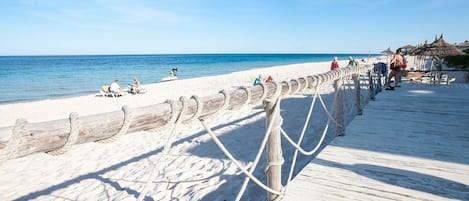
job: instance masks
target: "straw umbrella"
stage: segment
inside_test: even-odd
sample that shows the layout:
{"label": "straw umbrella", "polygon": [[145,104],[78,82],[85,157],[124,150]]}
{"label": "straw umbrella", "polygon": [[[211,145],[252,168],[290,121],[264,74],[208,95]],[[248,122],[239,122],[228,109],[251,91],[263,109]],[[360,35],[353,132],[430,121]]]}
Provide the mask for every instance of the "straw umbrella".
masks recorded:
{"label": "straw umbrella", "polygon": [[432,43],[425,48],[423,50],[421,53],[422,55],[435,57],[439,59],[441,57],[447,56],[464,55],[464,53],[455,46],[448,43],[443,39],[443,35],[442,35]]}
{"label": "straw umbrella", "polygon": [[464,55],[464,53],[455,46],[448,43],[443,39],[443,33],[439,38],[435,39],[435,41],[429,45],[420,52],[421,55],[428,56],[432,57],[431,65],[430,67],[430,71],[434,70],[433,69],[433,60],[435,59],[438,63],[441,67],[442,64],[442,60],[441,57],[447,56]]}
{"label": "straw umbrella", "polygon": [[393,54],[394,52],[390,50],[390,47],[387,48],[387,49],[381,52],[381,53],[386,54]]}
{"label": "straw umbrella", "polygon": [[388,61],[388,57],[389,55],[393,55],[395,53],[389,49],[391,48],[389,46],[387,49],[382,51],[381,53],[385,54],[386,56],[386,63]]}

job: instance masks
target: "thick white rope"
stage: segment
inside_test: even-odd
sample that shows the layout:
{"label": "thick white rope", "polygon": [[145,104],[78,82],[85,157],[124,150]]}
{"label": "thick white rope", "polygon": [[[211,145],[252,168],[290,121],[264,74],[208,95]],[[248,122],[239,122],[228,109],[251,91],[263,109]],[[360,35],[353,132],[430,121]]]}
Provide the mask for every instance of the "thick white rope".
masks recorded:
{"label": "thick white rope", "polygon": [[[316,82],[316,86],[314,95],[311,103],[310,106],[304,125],[301,132],[300,137],[298,141],[298,144],[301,144],[303,137],[309,124],[312,113],[319,91],[319,82]],[[288,180],[286,181],[291,181],[293,174],[294,169],[298,153],[298,149],[296,149],[293,156],[292,163],[290,170]]]}
{"label": "thick white rope", "polygon": [[318,95],[318,97],[319,99],[323,109],[325,113],[331,121],[335,123],[335,125],[340,127],[344,127],[344,125],[338,123],[334,118],[327,108],[327,107],[324,102],[321,96],[322,95]]}
{"label": "thick white rope", "polygon": [[222,106],[219,110],[219,111],[224,110],[229,106],[229,104],[230,98],[231,98],[229,93],[225,90],[220,90],[222,91],[218,92],[224,95],[224,101]]}
{"label": "thick white rope", "polygon": [[79,117],[78,113],[74,112],[72,112],[69,117],[70,123],[70,133],[65,144],[61,147],[55,150],[54,150],[47,152],[48,154],[53,155],[59,155],[63,154],[69,150],[76,142],[78,138],[80,129],[80,124]]}
{"label": "thick white rope", "polygon": [[262,82],[258,84],[263,88],[263,93],[259,101],[262,103],[262,101],[266,98],[268,89],[267,85],[265,83]]}
{"label": "thick white rope", "polygon": [[[320,140],[316,146],[316,147],[309,151],[305,151],[301,146],[300,144],[295,143],[283,129],[281,129],[282,136],[284,136],[290,144],[294,147],[300,152],[304,155],[308,155],[307,156],[315,154],[317,150],[318,150],[324,139],[327,133],[329,126],[330,122],[329,118],[324,129],[321,137]],[[290,181],[290,176],[288,181]]]}
{"label": "thick white rope", "polygon": [[28,123],[26,119],[20,118],[21,119],[17,119],[14,126],[8,142],[5,147],[1,150],[0,151],[0,162],[2,162],[10,159],[11,157],[17,149],[23,138],[24,127],[25,127],[27,123]]}
{"label": "thick white rope", "polygon": [[286,83],[286,84],[288,88],[287,93],[286,91],[285,96],[288,96],[290,94],[291,90],[291,84],[287,81],[283,81],[280,83]]}
{"label": "thick white rope", "polygon": [[102,143],[108,143],[113,142],[118,139],[123,135],[127,133],[128,129],[130,126],[132,117],[131,112],[128,106],[126,105],[125,104],[122,108],[123,114],[124,112],[124,120],[121,129],[117,133],[110,137],[104,139],[98,140],[95,142]]}
{"label": "thick white rope", "polygon": [[202,102],[200,101],[198,96],[196,95],[195,95],[191,96],[191,98],[192,100],[193,98],[196,103],[196,107],[197,107],[196,111],[193,116],[189,119],[185,121],[185,123],[188,122],[192,121],[194,119],[198,119],[200,116],[202,112],[203,108]]}
{"label": "thick white rope", "polygon": [[179,98],[182,103],[182,108],[177,117],[176,119],[176,108],[175,103],[173,100],[169,100],[165,101],[169,104],[170,104],[171,110],[171,117],[170,121],[167,122],[173,125],[172,126],[171,130],[168,134],[162,153],[154,167],[148,179],[142,192],[137,199],[138,201],[142,201],[148,193],[150,189],[150,186],[153,181],[153,180],[156,175],[156,173],[160,171],[157,167],[164,167],[162,166],[157,166],[161,163],[161,158],[169,152],[173,141],[174,131],[175,131],[177,126],[181,123],[182,119],[182,115],[185,111],[187,108],[187,98],[183,96]]}
{"label": "thick white rope", "polygon": [[[269,124],[267,128],[261,145],[259,148],[258,153],[255,158],[249,171],[250,174],[252,174],[256,168],[267,142],[270,133],[273,128],[273,123],[271,122],[274,122],[276,117],[281,115],[280,114],[280,110],[279,109],[272,111],[275,112],[275,113],[272,120]],[[235,200],[238,201],[242,198],[242,196],[244,193],[248,183],[250,179],[249,177],[246,177],[240,190]],[[277,105],[279,103],[280,99],[281,88],[280,87],[277,82],[273,82],[276,86],[276,90],[274,95],[277,99],[275,100]],[[267,100],[266,98],[266,101],[272,101],[272,99]]]}
{"label": "thick white rope", "polygon": [[232,155],[220,141],[218,138],[206,124],[205,124],[203,119],[199,119],[199,121],[202,125],[207,131],[208,133],[213,139],[216,144],[225,155],[238,167],[241,171],[258,185],[265,190],[273,194],[280,195],[278,196],[283,196],[281,192],[275,190],[270,188],[264,184],[260,181],[241,164]]}
{"label": "thick white rope", "polygon": [[300,82],[296,79],[292,79],[290,80],[296,82],[298,87],[295,91],[294,93],[293,91],[294,94],[299,92],[301,85],[300,87]]}
{"label": "thick white rope", "polygon": [[251,90],[248,88],[244,86],[240,87],[242,89],[245,91],[247,97],[245,102],[243,103],[241,107],[244,107],[248,105],[251,101]]}
{"label": "thick white rope", "polygon": [[298,79],[304,79],[305,81],[305,86],[301,91],[303,92],[307,90],[309,86],[309,83],[307,78],[302,77]]}

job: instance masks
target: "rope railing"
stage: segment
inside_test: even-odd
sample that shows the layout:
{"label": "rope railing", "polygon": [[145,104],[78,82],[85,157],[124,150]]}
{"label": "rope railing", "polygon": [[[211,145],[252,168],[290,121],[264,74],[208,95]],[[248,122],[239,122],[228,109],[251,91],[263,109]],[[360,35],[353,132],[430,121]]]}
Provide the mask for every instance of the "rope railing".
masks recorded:
{"label": "rope railing", "polygon": [[[253,165],[249,171],[245,168],[241,166],[238,162],[226,148],[218,139],[211,129],[204,122],[201,118],[200,122],[213,139],[222,152],[234,163],[237,164],[238,168],[245,174],[246,178],[243,183],[242,187],[235,200],[241,200],[248,182],[251,180],[268,193],[269,200],[281,200],[286,192],[287,188],[282,186],[274,185],[270,184],[267,186],[259,181],[259,179],[254,177],[253,172],[258,162],[260,156],[267,142],[267,137],[275,139],[275,133],[271,133],[274,129],[273,124],[278,128],[280,133],[295,150],[293,156],[287,181],[287,185],[292,179],[298,152],[304,155],[312,155],[316,153],[323,142],[328,131],[330,122],[333,122],[339,130],[336,131],[338,136],[344,135],[345,129],[345,124],[343,118],[338,118],[338,116],[343,116],[343,97],[339,95],[347,90],[348,93],[353,94],[352,89],[355,88],[360,97],[362,96],[360,90],[360,85],[358,81],[358,74],[341,77],[333,82],[336,92],[334,108],[328,109],[325,102],[319,92],[321,87],[328,83],[324,82],[320,85],[321,80],[327,80],[329,77],[323,75],[316,76],[311,80],[317,80],[309,111],[299,138],[298,142],[294,142],[289,135],[281,126],[283,121],[279,110],[280,96],[276,95],[271,99],[264,100],[274,104],[270,106],[265,106],[266,113],[271,115],[267,117],[268,126],[258,153],[256,157],[252,163]],[[312,150],[308,151],[304,150],[301,146],[302,141],[309,123],[315,103],[318,98],[320,102],[320,105],[327,117],[327,122],[319,140]],[[280,167],[283,163],[281,151],[281,147],[279,142],[272,142],[266,147],[280,147],[280,156],[274,157],[269,154],[277,154],[266,152],[268,162],[266,166],[266,174],[269,167],[274,166]],[[372,74],[368,72],[366,80],[370,89],[377,85],[377,79],[371,78]],[[369,99],[373,100],[374,95],[374,90],[364,90],[368,93]],[[351,108],[362,104],[349,103],[351,104],[346,104]],[[340,112],[334,114],[334,110],[339,106]],[[306,86],[303,91],[310,86],[305,78]],[[275,177],[267,175],[267,181]],[[270,158],[276,158],[278,161],[270,161]],[[357,114],[361,114],[361,109],[357,110]],[[360,98],[356,98],[355,101],[360,101]],[[349,84],[350,80],[355,84]],[[280,180],[274,183],[280,183]],[[349,109],[350,113],[353,110]]]}
{"label": "rope railing", "polygon": [[[126,118],[126,110],[86,116],[80,116],[78,135],[72,144],[79,144],[97,141],[112,137],[118,133],[117,136],[138,131],[143,131],[161,128],[170,123],[171,112],[179,112],[182,110],[182,102],[177,100],[175,110],[173,111],[168,103],[161,103],[143,107],[129,109],[132,115]],[[64,119],[35,123],[28,123],[26,120],[21,124],[9,127],[0,128],[0,160],[7,160],[12,158],[16,158],[39,152],[48,152],[59,149],[66,145],[69,140],[71,126],[69,118]],[[189,120],[198,112],[201,118],[203,117],[215,114],[224,108],[233,110],[238,108],[244,104],[247,99],[249,104],[258,103],[265,98],[271,98],[274,94],[275,86],[271,82],[264,85],[258,85],[244,89],[229,90],[212,96],[201,97],[204,107],[197,112],[196,100],[192,99],[188,102],[187,111],[180,115],[183,121]],[[343,76],[365,72],[371,69],[371,66],[356,68],[343,68],[317,75],[309,76],[289,81],[289,85],[284,82],[279,83],[282,95],[292,94],[309,87],[333,81]],[[224,100],[229,96],[229,104]],[[268,90],[263,90],[264,86]],[[70,143],[66,146],[72,146]]]}
{"label": "rope railing", "polygon": [[[344,80],[353,80],[354,84],[347,87],[356,89],[355,105],[358,109],[356,113],[361,114],[360,87],[360,79],[356,78],[361,74],[368,73],[369,91],[369,96],[373,101],[375,80],[370,72],[372,66],[342,68],[324,73],[280,82],[264,83],[251,87],[243,87],[233,90],[224,90],[215,95],[201,97],[193,96],[189,99],[183,97],[178,101],[173,101],[137,108],[122,107],[122,112],[113,112],[96,115],[78,117],[78,113],[72,113],[68,119],[36,123],[29,123],[23,119],[19,119],[14,127],[0,128],[0,161],[19,157],[38,152],[46,152],[56,154],[63,154],[75,144],[98,141],[103,142],[110,142],[122,135],[132,132],[156,129],[169,126],[171,130],[163,151],[163,155],[169,151],[173,138],[172,134],[178,124],[198,120],[225,154],[246,176],[236,200],[240,200],[249,181],[253,181],[268,192],[269,200],[277,200],[282,198],[285,191],[280,182],[282,161],[280,139],[282,135],[295,150],[288,180],[291,180],[298,152],[305,155],[315,154],[322,142],[331,122],[335,123],[337,135],[342,135],[345,130],[343,115],[343,92]],[[235,110],[250,104],[260,104],[264,105],[268,118],[268,125],[264,139],[255,158],[250,167],[244,167],[226,150],[216,136],[203,121],[225,109]],[[282,118],[280,114],[280,101],[282,96],[298,93],[303,93],[313,87],[315,91],[311,105],[298,141],[294,142],[288,134],[282,127]],[[319,143],[314,149],[307,151],[300,147],[315,103],[318,98],[327,117],[327,123]],[[320,88],[331,83],[335,86],[336,92],[334,108],[335,112],[329,110],[319,92]],[[265,147],[268,160],[265,170],[268,175],[267,185],[263,184],[253,173]],[[146,195],[158,169],[155,167],[141,195]],[[277,153],[272,155],[272,150]],[[139,196],[139,200],[144,198]]]}

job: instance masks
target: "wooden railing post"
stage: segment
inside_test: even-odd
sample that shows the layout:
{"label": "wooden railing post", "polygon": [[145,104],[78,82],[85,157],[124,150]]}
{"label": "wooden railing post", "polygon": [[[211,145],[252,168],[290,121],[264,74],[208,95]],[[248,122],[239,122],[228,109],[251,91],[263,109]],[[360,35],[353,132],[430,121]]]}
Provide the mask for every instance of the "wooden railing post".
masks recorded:
{"label": "wooden railing post", "polygon": [[374,91],[374,86],[373,79],[371,71],[368,71],[367,74],[369,78],[369,91],[371,100],[376,100],[375,94]]}
{"label": "wooden railing post", "polygon": [[378,77],[377,75],[377,82],[378,92],[382,92],[382,74],[381,74],[383,66],[380,66],[379,71],[377,73]]}
{"label": "wooden railing post", "polygon": [[355,106],[357,113],[357,115],[362,115],[361,97],[361,89],[359,77],[359,74],[358,74],[351,75],[355,85]]}
{"label": "wooden railing post", "polygon": [[336,127],[336,135],[338,136],[342,136],[345,134],[344,119],[343,97],[343,93],[341,79],[338,79],[334,81],[335,95],[335,117],[334,117],[337,124]]}
{"label": "wooden railing post", "polygon": [[[280,127],[281,122],[280,109],[280,100],[276,101],[272,100],[273,101],[265,101],[264,106],[266,113],[267,126],[273,123],[269,136],[266,147],[266,155],[267,161],[266,170],[267,180],[267,184],[270,188],[274,190],[281,191],[282,187],[281,180],[281,167],[283,160],[281,145]],[[276,195],[268,192],[268,200],[271,201],[276,200],[279,195]]]}

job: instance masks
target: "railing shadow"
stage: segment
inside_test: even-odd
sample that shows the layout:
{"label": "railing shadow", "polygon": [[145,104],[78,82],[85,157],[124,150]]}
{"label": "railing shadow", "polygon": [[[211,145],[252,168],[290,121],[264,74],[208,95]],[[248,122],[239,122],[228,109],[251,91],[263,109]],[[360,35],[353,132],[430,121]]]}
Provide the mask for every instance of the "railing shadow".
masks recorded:
{"label": "railing shadow", "polygon": [[[263,119],[225,133],[219,136],[220,141],[223,142],[227,149],[240,161],[247,163],[253,161],[256,154],[259,148],[266,129],[265,117]],[[312,99],[312,94],[305,97],[291,98],[282,99],[281,103],[283,123],[282,127],[295,142],[299,139]],[[327,117],[319,102],[316,102],[310,122],[307,128],[306,134],[303,139],[302,146],[305,150],[311,150],[316,146],[320,139],[326,125]],[[234,200],[242,185],[245,175],[241,173],[236,180],[233,175],[224,175],[219,179],[230,181],[217,189],[204,196],[201,200]],[[297,174],[324,148],[335,138],[335,125],[331,123],[326,135],[325,139],[317,153],[306,157],[299,152],[294,170],[293,177]],[[284,158],[284,163],[282,166],[282,183],[284,186],[287,182],[295,150],[285,139],[282,139],[282,151]],[[211,139],[205,145],[196,147],[189,152],[194,155],[198,155],[206,157],[220,157],[222,153]],[[254,183],[250,182],[244,195],[242,200],[265,200],[267,196],[266,192]],[[264,171],[266,164],[265,151],[253,174],[261,181],[266,182],[266,177]],[[330,111],[333,103],[334,93],[330,94],[321,94],[324,101]],[[298,105],[305,106],[303,110],[298,110]],[[349,117],[347,123],[351,121],[354,117]],[[231,194],[224,193],[228,190]],[[212,129],[216,133],[218,129]]]}
{"label": "railing shadow", "polygon": [[[313,163],[325,166],[344,169],[368,178],[388,184],[414,190],[452,199],[467,200],[469,195],[469,187],[465,184],[453,181],[443,178],[435,176],[412,171],[388,167],[386,167],[368,164],[357,164],[349,165],[321,159],[315,159]],[[465,194],[460,192],[466,192]]]}
{"label": "railing shadow", "polygon": [[[138,162],[142,160],[147,159],[162,152],[162,148],[158,148],[143,154],[137,156],[125,161],[120,162],[106,168],[97,171],[82,175],[76,177],[62,182],[44,189],[21,196],[14,200],[29,200],[36,199],[41,196],[50,195],[54,192],[85,180],[92,179],[98,180],[104,183],[108,184],[114,188],[118,191],[126,191],[129,195],[133,195],[136,199],[140,194],[139,189],[122,188],[117,182],[100,176],[108,172],[117,170],[130,164]],[[178,140],[173,143],[174,146],[191,140],[207,133],[199,132],[195,134],[188,137],[184,138]],[[256,112],[245,117],[216,127],[215,128],[223,127],[224,125],[233,124],[250,118],[253,116],[258,115],[262,112]],[[154,200],[150,197],[146,196],[144,200]]]}
{"label": "railing shadow", "polygon": [[[221,135],[220,139],[238,160],[246,162],[252,161],[262,140],[265,130],[265,118],[250,123],[243,122],[258,115],[263,115],[265,111],[261,110],[239,119],[212,127],[215,132],[228,126],[232,126],[242,122],[239,126],[232,130]],[[162,148],[158,148],[132,158],[132,159],[120,162],[103,169],[93,172],[81,175],[41,190],[24,195],[15,200],[27,200],[36,199],[41,196],[50,195],[54,192],[80,182],[84,180],[93,179],[109,185],[118,191],[124,191],[135,198],[139,197],[142,189],[134,189],[126,187],[122,187],[119,183],[112,179],[105,178],[100,175],[149,158],[162,152]],[[293,140],[297,140],[307,115],[307,107],[303,110],[298,110],[298,105],[309,105],[312,98],[310,94],[305,97],[297,98],[286,98],[282,100],[281,105],[282,110],[280,115],[284,118],[283,127],[290,135]],[[313,113],[313,117],[309,125],[307,134],[303,140],[302,146],[307,150],[315,147],[319,140],[325,125],[327,118],[318,101]],[[232,192],[238,192],[244,179],[244,175],[235,175],[219,174],[220,180],[225,180],[229,182],[220,186],[215,190],[205,196],[202,200],[218,200],[222,197],[227,200],[232,200],[237,195]],[[192,155],[196,155],[207,158],[220,159],[227,159],[211,140],[201,143],[197,146],[189,151]],[[251,182],[245,195],[246,199],[258,200],[266,195],[265,191],[261,189],[256,185]],[[304,156],[299,154],[295,168],[294,176],[309,163],[316,155]],[[291,164],[293,159],[290,157],[284,157],[286,163],[282,168],[282,183],[286,184],[287,176],[290,170],[290,166],[286,164]],[[203,135],[207,135],[205,131],[197,132],[190,136],[177,140],[172,144],[175,146],[194,139]],[[265,166],[265,159],[262,158],[254,174],[257,177],[262,181],[266,180],[263,170]],[[294,152],[294,148],[283,140],[282,141],[283,156],[292,156]],[[331,124],[325,141],[321,148],[324,148],[335,136],[334,132],[335,126]],[[334,94],[321,94],[328,108],[332,108]],[[153,200],[153,198],[147,196],[144,200]],[[249,145],[244,141],[248,139]],[[347,121],[350,122],[353,116]]]}

